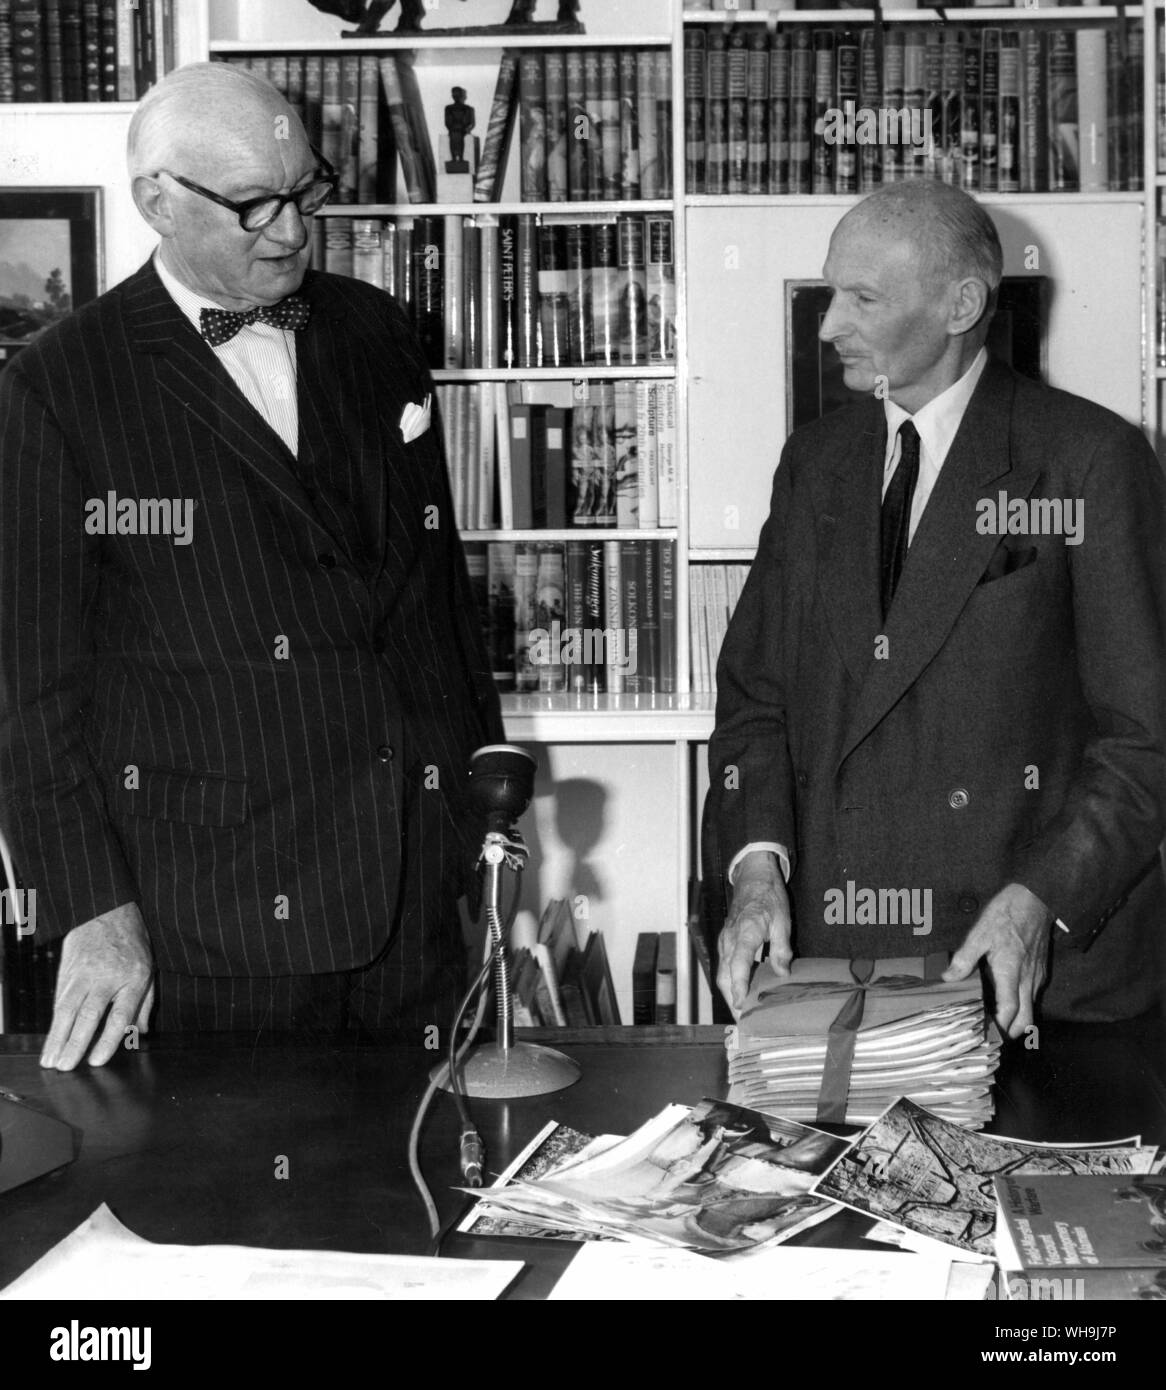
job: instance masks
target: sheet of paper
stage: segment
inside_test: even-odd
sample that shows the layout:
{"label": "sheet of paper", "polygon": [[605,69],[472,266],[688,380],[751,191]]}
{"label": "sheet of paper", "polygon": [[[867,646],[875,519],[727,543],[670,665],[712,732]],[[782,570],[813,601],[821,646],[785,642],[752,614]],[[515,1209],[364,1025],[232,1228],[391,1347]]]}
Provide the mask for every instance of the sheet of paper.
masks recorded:
{"label": "sheet of paper", "polygon": [[133,1235],[104,1204],[80,1226],[1,1292],[0,1299],[307,1300],[496,1300],[523,1267],[521,1261],[477,1261],[319,1251],[270,1250],[239,1246],[195,1246],[155,1244]]}

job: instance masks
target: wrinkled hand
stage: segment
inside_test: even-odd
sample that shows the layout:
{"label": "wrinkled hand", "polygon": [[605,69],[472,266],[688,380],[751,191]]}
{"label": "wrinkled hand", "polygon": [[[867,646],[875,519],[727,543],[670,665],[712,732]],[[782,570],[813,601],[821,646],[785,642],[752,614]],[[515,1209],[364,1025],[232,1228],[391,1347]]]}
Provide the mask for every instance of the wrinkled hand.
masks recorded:
{"label": "wrinkled hand", "polygon": [[72,1071],[84,1057],[104,1018],[104,1025],[89,1057],[90,1064],[98,1067],[108,1062],[124,1039],[126,1028],[134,1024],[145,1033],[154,999],[153,961],[145,926],[139,907],[131,902],[69,930],[63,941],[51,1027],[40,1058],[41,1066]]}
{"label": "wrinkled hand", "polygon": [[996,1024],[1010,1037],[1019,1037],[1034,1021],[1034,1003],[1047,975],[1048,933],[1055,917],[1035,895],[1021,884],[1009,884],[991,899],[969,932],[942,978],[947,981],[967,979],[981,959],[985,959],[996,990]]}
{"label": "wrinkled hand", "polygon": [[775,855],[767,851],[757,851],[746,856],[739,866],[733,889],[731,909],[719,937],[717,986],[736,1016],[746,1001],[752,967],[761,947],[768,941],[770,965],[778,977],[788,975],[792,954],[790,945],[791,929],[789,902],[785,884]]}

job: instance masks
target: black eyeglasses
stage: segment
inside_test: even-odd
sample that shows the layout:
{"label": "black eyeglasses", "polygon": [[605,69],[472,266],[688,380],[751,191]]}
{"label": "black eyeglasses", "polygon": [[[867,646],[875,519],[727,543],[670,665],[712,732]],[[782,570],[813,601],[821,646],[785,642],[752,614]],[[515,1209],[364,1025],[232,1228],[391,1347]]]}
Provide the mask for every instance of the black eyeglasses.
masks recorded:
{"label": "black eyeglasses", "polygon": [[180,175],[169,173],[171,177],[182,186],[236,213],[243,231],[256,232],[270,225],[280,216],[288,203],[294,203],[302,216],[309,216],[319,211],[333,196],[337,188],[339,176],[329,162],[314,146],[310,146],[319,166],[311,183],[287,195],[269,194],[241,201],[232,201]]}

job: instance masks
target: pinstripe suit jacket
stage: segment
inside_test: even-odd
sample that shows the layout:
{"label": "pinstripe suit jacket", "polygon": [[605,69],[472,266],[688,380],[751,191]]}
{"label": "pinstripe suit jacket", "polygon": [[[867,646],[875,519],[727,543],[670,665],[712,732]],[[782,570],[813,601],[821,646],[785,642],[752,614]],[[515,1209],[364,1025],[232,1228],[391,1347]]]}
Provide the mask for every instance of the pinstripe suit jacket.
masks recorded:
{"label": "pinstripe suit jacket", "polygon": [[[193,975],[276,975],[340,970],[370,962],[386,942],[405,874],[418,871],[423,845],[402,856],[401,813],[408,790],[427,774],[462,836],[462,863],[424,867],[426,873],[460,875],[474,845],[463,797],[468,752],[503,732],[457,531],[437,425],[407,445],[398,427],[404,407],[433,391],[429,371],[402,310],[387,294],[350,279],[308,272],[302,291],[313,307],[310,325],[296,337],[300,452],[294,459],[177,308],[150,264],[29,346],[0,377],[0,661],[4,674],[3,815],[25,885],[37,890],[38,936],[46,940],[127,900],[141,904],[160,968]],[[112,493],[119,499],[192,499],[193,541],[177,546],[172,535],[88,534],[84,504]]]}

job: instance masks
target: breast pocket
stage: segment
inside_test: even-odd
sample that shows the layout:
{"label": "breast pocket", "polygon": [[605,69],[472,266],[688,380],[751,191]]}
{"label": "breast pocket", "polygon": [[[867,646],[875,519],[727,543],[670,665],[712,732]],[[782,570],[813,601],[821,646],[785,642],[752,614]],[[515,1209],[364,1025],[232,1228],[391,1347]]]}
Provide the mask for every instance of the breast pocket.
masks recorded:
{"label": "breast pocket", "polygon": [[115,786],[114,801],[117,808],[129,815],[159,820],[218,827],[242,825],[247,819],[247,784],[245,780],[212,773],[190,773],[164,769],[140,768],[137,775],[137,787],[126,787],[124,773]]}

